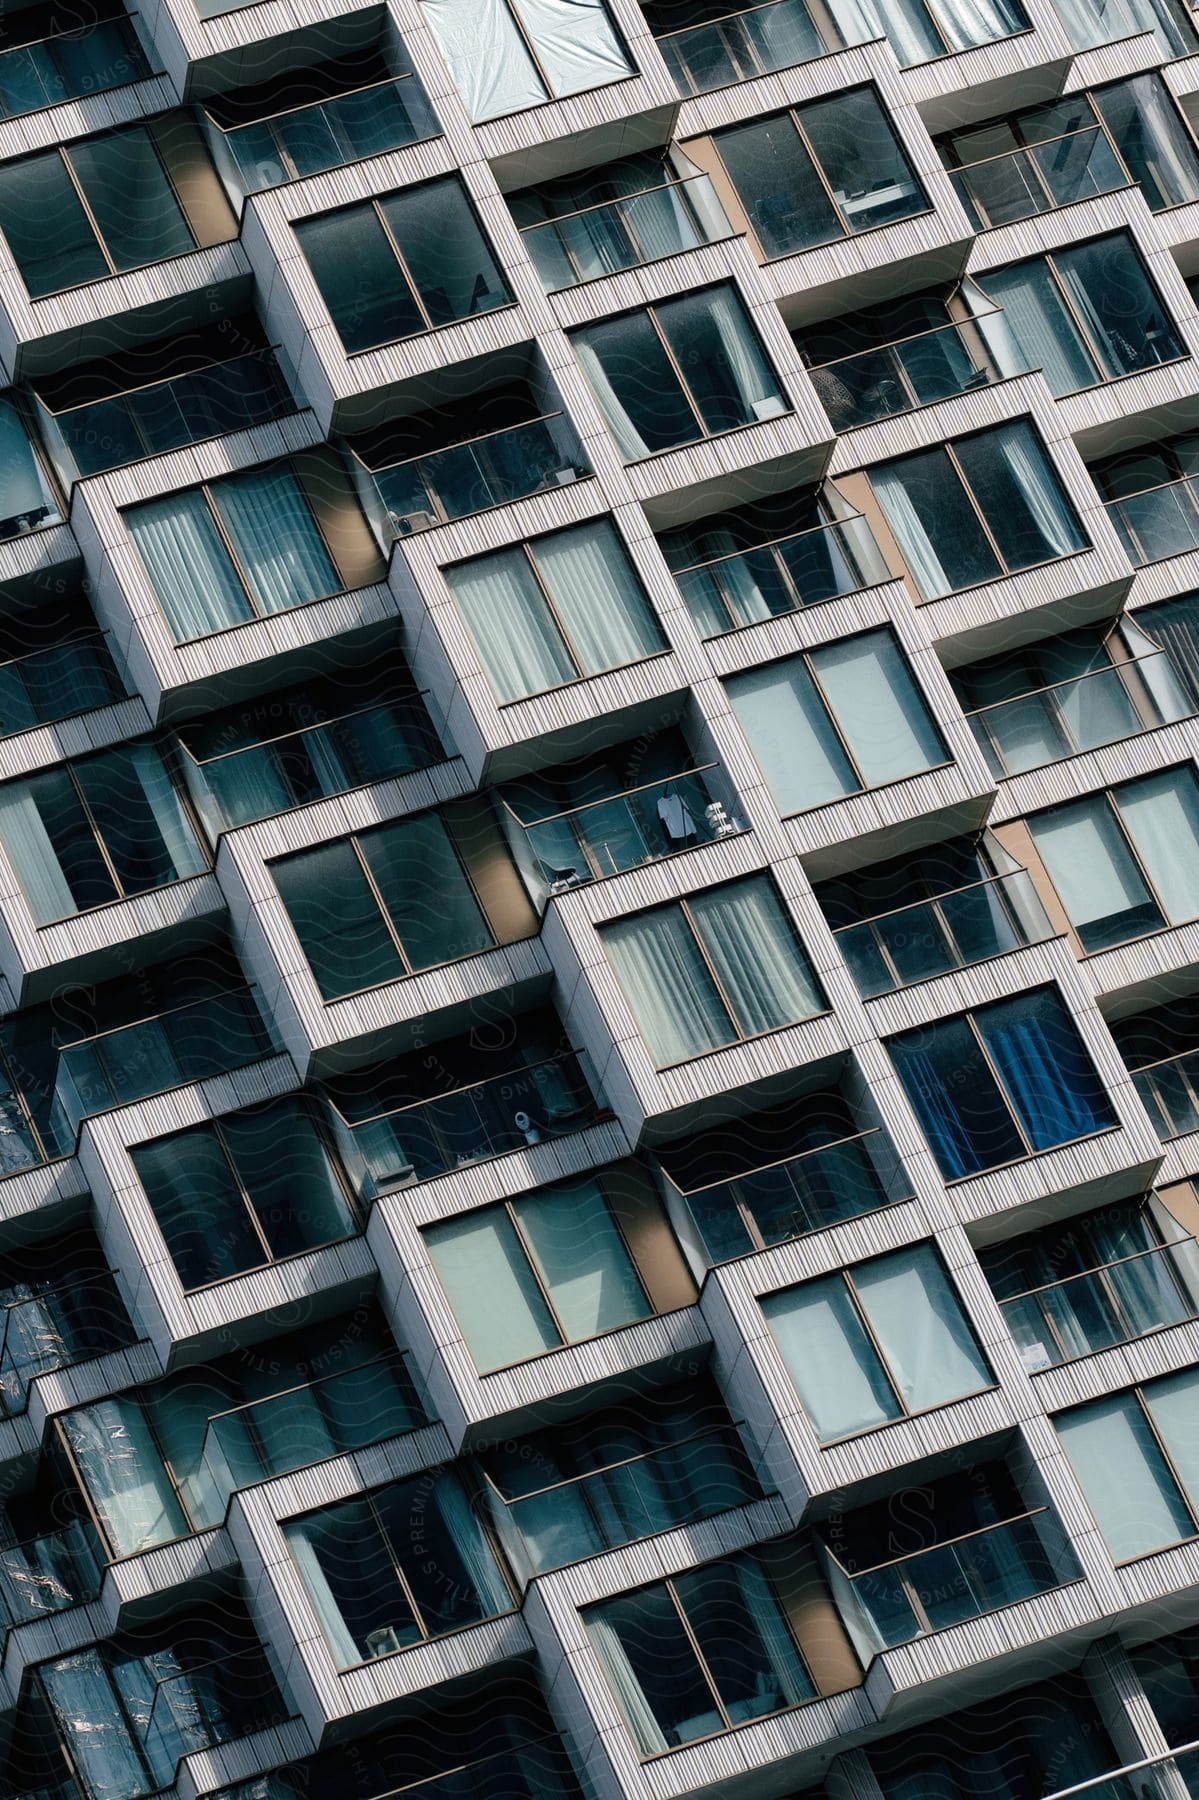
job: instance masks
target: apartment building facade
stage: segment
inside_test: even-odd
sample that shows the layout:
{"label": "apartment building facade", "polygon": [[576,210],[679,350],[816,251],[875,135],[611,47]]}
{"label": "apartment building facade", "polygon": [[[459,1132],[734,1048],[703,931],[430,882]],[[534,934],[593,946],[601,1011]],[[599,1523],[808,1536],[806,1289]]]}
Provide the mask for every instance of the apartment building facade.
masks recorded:
{"label": "apartment building facade", "polygon": [[1199,1780],[1199,23],[1184,0],[382,0],[40,0],[0,15],[0,1340],[0,1800],[473,1800],[1186,1800]]}

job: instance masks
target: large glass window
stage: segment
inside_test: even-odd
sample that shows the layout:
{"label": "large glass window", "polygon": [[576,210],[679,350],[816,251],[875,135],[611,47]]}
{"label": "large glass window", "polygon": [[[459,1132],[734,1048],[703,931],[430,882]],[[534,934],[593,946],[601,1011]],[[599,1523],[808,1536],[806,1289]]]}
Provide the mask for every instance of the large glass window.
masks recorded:
{"label": "large glass window", "polygon": [[294,470],[288,464],[274,464],[128,509],[123,516],[176,641],[185,643],[247,620],[288,609],[339,591],[343,583],[320,531],[312,507]]}
{"label": "large glass window", "polygon": [[638,661],[668,647],[621,540],[610,521],[599,520],[463,563],[446,571],[447,584],[473,639],[498,701],[502,704]]}
{"label": "large glass window", "polygon": [[1199,788],[1191,767],[1168,770],[1038,814],[1028,822],[1035,844],[1085,951],[1092,952],[1192,918],[1199,912]]}
{"label": "large glass window", "polygon": [[1089,49],[1147,32],[1152,32],[1159,53],[1164,59],[1186,56],[1195,50],[1195,34],[1182,0],[1104,0],[1100,5],[1094,0],[1056,0],[1057,8],[1071,40],[1077,49]]}
{"label": "large glass window", "polygon": [[296,236],[347,352],[352,353],[408,337],[512,303],[510,295],[463,186],[456,177],[448,177],[296,224]]}
{"label": "large glass window", "polygon": [[[271,872],[324,999],[332,999],[487,949],[503,939],[493,926],[470,875],[473,847],[479,841],[457,811],[424,813],[294,855],[271,864]],[[514,887],[518,885],[511,863],[504,859]]]}
{"label": "large glass window", "polygon": [[112,6],[67,5],[51,2],[7,18],[5,34],[10,43],[0,52],[0,117],[14,117],[137,81],[150,73],[131,21],[124,16],[96,17],[96,12],[112,12]]}
{"label": "large glass window", "polygon": [[1127,232],[1120,232],[978,276],[978,285],[1003,310],[979,317],[978,327],[993,350],[1000,368],[1007,374],[1041,368],[1056,397],[1183,357],[1184,347]]}
{"label": "large glass window", "polygon": [[1079,1480],[1112,1558],[1119,1564],[1154,1552],[1199,1534],[1199,1460],[1194,1423],[1199,1396],[1199,1371],[1189,1370],[1058,1416],[1055,1422],[1060,1440]]}
{"label": "large glass window", "polygon": [[197,242],[178,200],[150,129],[138,125],[102,138],[85,140],[6,165],[0,172],[0,225],[25,287],[36,298],[191,251]]}
{"label": "large glass window", "polygon": [[787,815],[918,773],[947,761],[943,739],[911,676],[904,657],[889,630],[878,630],[730,678],[725,684],[733,707],[781,811]]}
{"label": "large glass window", "polygon": [[456,1474],[436,1470],[290,1522],[283,1527],[283,1535],[336,1664],[340,1669],[391,1653],[511,1610],[514,1603],[511,1588],[491,1541],[474,1512]]}
{"label": "large glass window", "polygon": [[423,7],[472,120],[477,123],[611,83],[636,73],[602,0],[466,0],[423,0]]}
{"label": "large glass window", "polygon": [[652,1057],[659,1066],[669,1066],[743,1039],[752,1038],[815,1015],[825,1009],[826,1001],[790,917],[769,875],[761,874],[687,897],[602,929],[600,936]]}
{"label": "large glass window", "polygon": [[765,256],[771,259],[927,211],[929,202],[872,88],[865,87],[718,134],[713,140]]}
{"label": "large glass window", "polygon": [[993,1385],[993,1377],[935,1249],[925,1243],[765,1298],[760,1305],[819,1440],[829,1442],[938,1406]]}
{"label": "large glass window", "polygon": [[1085,1048],[1056,989],[1043,988],[889,1040],[888,1049],[943,1176],[951,1181],[1079,1138],[1115,1124],[1115,1116]]}
{"label": "large glass window", "polygon": [[1140,186],[1150,208],[1155,211],[1199,198],[1199,150],[1172,95],[1158,73],[1145,73],[1097,90],[1091,97],[1129,174]]}
{"label": "large glass window", "polygon": [[654,1310],[603,1190],[593,1179],[525,1195],[428,1227],[423,1234],[429,1256],[480,1373],[518,1363],[565,1344],[580,1341],[648,1316]]}
{"label": "large glass window", "polygon": [[705,1566],[588,1609],[582,1615],[594,1651],[641,1755],[650,1756],[814,1699],[817,1692],[777,1593],[759,1557],[746,1555]]}
{"label": "large glass window", "polygon": [[885,36],[902,67],[909,67],[1028,29],[1028,20],[1017,0],[829,0],[829,10],[849,43]]}
{"label": "large glass window", "polygon": [[115,668],[105,638],[83,600],[75,598],[32,611],[20,607],[0,617],[0,737],[108,705],[125,697],[125,690]]}
{"label": "large glass window", "polygon": [[286,1099],[233,1114],[138,1147],[130,1155],[183,1288],[193,1290],[352,1235],[358,1226],[343,1178],[314,1117],[300,1100]]}
{"label": "large glass window", "polygon": [[159,751],[152,743],[135,743],[0,786],[0,836],[37,924],[42,925],[200,873],[209,866],[188,812]]}
{"label": "large glass window", "polygon": [[726,284],[661,303],[581,330],[572,337],[578,359],[625,460],[629,462],[784,413],[789,407],[735,290]]}
{"label": "large glass window", "polygon": [[41,456],[14,401],[0,398],[0,540],[20,535],[42,526],[61,522],[62,516],[55,490]]}
{"label": "large glass window", "polygon": [[1031,423],[1020,420],[902,458],[871,471],[872,485],[922,597],[929,599],[1079,551],[1086,543],[1076,515]]}

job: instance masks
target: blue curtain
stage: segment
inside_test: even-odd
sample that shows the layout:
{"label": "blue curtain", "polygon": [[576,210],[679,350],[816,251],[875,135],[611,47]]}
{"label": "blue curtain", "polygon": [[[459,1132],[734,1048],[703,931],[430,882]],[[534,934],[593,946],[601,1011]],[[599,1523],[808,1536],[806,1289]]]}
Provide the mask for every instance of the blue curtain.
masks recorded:
{"label": "blue curtain", "polygon": [[977,1172],[986,1165],[933,1060],[925,1051],[896,1044],[892,1048],[903,1081],[942,1174],[948,1181]]}
{"label": "blue curtain", "polygon": [[1113,1124],[1114,1117],[1086,1052],[1058,997],[1051,991],[1041,991],[980,1012],[975,1020],[1012,1104],[1033,1147],[1038,1150],[1059,1145]]}

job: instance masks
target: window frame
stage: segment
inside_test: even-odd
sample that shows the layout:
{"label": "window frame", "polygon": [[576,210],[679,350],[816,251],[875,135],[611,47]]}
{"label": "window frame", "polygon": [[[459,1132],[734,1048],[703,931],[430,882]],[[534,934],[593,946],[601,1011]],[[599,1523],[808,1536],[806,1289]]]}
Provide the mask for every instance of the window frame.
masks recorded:
{"label": "window frame", "polygon": [[[624,32],[606,0],[601,0],[601,9],[617,44],[629,66],[624,73],[567,94],[558,94],[547,77],[534,41],[511,0],[498,0],[501,10],[506,13],[531,61],[533,70],[545,91],[543,99],[476,119],[467,108],[467,114],[471,127],[477,129],[502,120],[514,118],[536,111],[541,107],[581,97],[641,76],[635,59],[631,52]],[[430,24],[429,29],[447,66],[451,68],[451,78],[457,87],[450,59],[433,28]],[[483,43],[479,49],[491,51],[499,47]],[[254,0],[242,0],[242,4],[251,4]],[[422,6],[420,11],[423,18],[425,10]]]}
{"label": "window frame", "polygon": [[118,10],[86,19],[82,24],[68,24],[64,27],[57,23],[57,8],[52,6],[50,15],[55,28],[43,29],[39,23],[33,35],[0,51],[0,68],[6,55],[33,50],[63,38],[75,39],[87,36],[95,25],[115,25],[128,41],[127,51],[132,61],[140,61],[143,67],[141,72],[101,86],[90,87],[56,100],[46,100],[35,106],[13,111],[0,107],[0,119],[5,121],[28,117],[55,107],[72,104],[153,78],[155,71],[132,23],[133,14]]}
{"label": "window frame", "polygon": [[[1194,1528],[1189,1535],[1145,1549],[1134,1556],[1111,1560],[1116,1570],[1131,1567],[1150,1558],[1199,1540],[1199,1508],[1177,1470],[1170,1451],[1145,1400],[1145,1391],[1177,1374],[1195,1373],[1195,1365],[1189,1366],[1112,1390],[1107,1390],[1079,1406],[1067,1407],[1048,1416],[1057,1436],[1057,1419],[1084,1414],[1094,1406],[1126,1398],[1131,1398],[1173,1484],[1179,1501],[1190,1517]],[[1095,1525],[1095,1529],[1108,1555],[1107,1540],[1096,1516],[1089,1494],[1080,1477],[1074,1472],[1073,1463],[1063,1442],[1061,1448]]]}

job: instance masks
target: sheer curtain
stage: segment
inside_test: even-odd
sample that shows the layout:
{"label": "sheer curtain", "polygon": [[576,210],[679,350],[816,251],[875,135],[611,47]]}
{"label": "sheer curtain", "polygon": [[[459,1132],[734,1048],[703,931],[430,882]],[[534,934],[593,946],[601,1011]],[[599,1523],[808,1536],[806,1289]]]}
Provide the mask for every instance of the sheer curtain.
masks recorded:
{"label": "sheer curtain", "polygon": [[48,924],[79,910],[34,796],[25,783],[8,783],[0,787],[0,835],[36,923]]}
{"label": "sheer curtain", "polygon": [[891,1374],[911,1411],[923,1410],[992,1385],[993,1378],[953,1292],[937,1254],[926,1244],[854,1268],[854,1283],[871,1324],[884,1351]]}
{"label": "sheer curtain", "polygon": [[527,1259],[503,1210],[491,1208],[429,1228],[424,1235],[431,1261],[477,1368],[483,1372],[527,1359],[561,1342]]}
{"label": "sheer curtain", "polygon": [[652,1057],[659,1066],[683,1061],[732,1041],[736,1035],[682,913],[671,906],[621,922],[602,933],[604,945]]}
{"label": "sheer curtain", "polygon": [[931,7],[951,50],[959,50],[1010,35],[1024,28],[1027,22],[1012,0],[931,0]]}
{"label": "sheer curtain", "polygon": [[814,652],[811,661],[836,719],[849,743],[866,787],[912,775],[946,760],[946,751],[938,731],[916,687],[904,657],[890,632],[884,629]]}
{"label": "sheer curtain", "polygon": [[448,585],[469,630],[499,702],[509,702],[576,679],[578,673],[521,551],[507,551],[469,562],[445,573]]}
{"label": "sheer curtain", "polygon": [[851,1304],[842,1277],[838,1276],[810,1282],[762,1301],[762,1309],[783,1360],[817,1436],[825,1442],[882,1424],[899,1417],[899,1408],[875,1352]]}
{"label": "sheer curtain", "polygon": [[241,566],[259,609],[266,613],[282,611],[340,590],[343,584],[317,529],[314,515],[292,470],[278,466],[243,474],[214,486],[213,497],[229,531]]}
{"label": "sheer curtain", "polygon": [[1060,1440],[1094,1514],[1111,1556],[1118,1561],[1131,1559],[1190,1536],[1195,1528],[1134,1395],[1126,1394],[1061,1415],[1055,1422]]}
{"label": "sheer curtain", "polygon": [[1112,1122],[1113,1116],[1076,1029],[1054,991],[1042,990],[978,1013],[976,1022],[998,1073],[1034,1149],[1046,1149],[1089,1134]]}
{"label": "sheer curtain", "polygon": [[829,0],[829,9],[840,32],[848,45],[884,37],[889,42],[901,66],[909,66],[934,59],[944,54],[944,47],[921,0]]}
{"label": "sheer curtain", "polygon": [[1101,377],[1084,345],[1054,281],[1041,258],[984,276],[982,285],[987,295],[1004,310],[998,315],[984,316],[978,321],[985,341],[999,351],[997,358],[1004,374],[1042,368],[1051,391],[1058,397],[1095,384]]}
{"label": "sheer curtain", "polygon": [[581,368],[593,392],[607,423],[625,460],[631,462],[647,456],[650,450],[633,418],[627,410],[607,375],[600,354],[581,332],[573,337],[572,342]]}
{"label": "sheer curtain", "polygon": [[742,1034],[753,1035],[810,1017],[823,1009],[825,1003],[781,901],[767,876],[760,876],[693,897],[690,907]]}
{"label": "sheer curtain", "polygon": [[651,613],[639,580],[611,524],[600,521],[538,540],[534,551],[539,569],[583,672],[589,674],[624,666],[666,646]]}
{"label": "sheer curtain", "polygon": [[[929,535],[907,490],[902,467],[884,467],[872,472],[871,479],[875,492],[923,598],[928,599],[940,597],[952,591],[954,583],[940,561],[933,540]],[[956,480],[947,459],[943,459],[945,479]]]}
{"label": "sheer curtain", "polygon": [[513,1608],[512,1595],[483,1530],[456,1476],[448,1474],[440,1477],[435,1484],[434,1499],[453,1545],[476,1592],[483,1615],[490,1618]]}
{"label": "sheer curtain", "polygon": [[651,1756],[668,1749],[668,1743],[628,1657],[617,1629],[597,1609],[584,1616],[586,1629],[602,1669],[642,1755]]}
{"label": "sheer curtain", "polygon": [[190,492],[128,510],[124,516],[131,536],[140,553],[156,595],[178,643],[197,639],[254,615],[202,493]]}
{"label": "sheer curtain", "polygon": [[1070,507],[1059,489],[1044,452],[1029,426],[1019,421],[997,428],[989,435],[1006,463],[1010,474],[1044,541],[1045,559],[1069,554],[1080,547],[1080,536]]}
{"label": "sheer curtain", "polygon": [[712,290],[704,297],[740,398],[750,418],[760,418],[783,412],[786,407],[776,382],[759,347],[740,301],[727,287]]}
{"label": "sheer curtain", "polygon": [[1120,815],[1147,870],[1167,919],[1179,923],[1199,915],[1199,790],[1189,767],[1167,771],[1117,791]]}
{"label": "sheer curtain", "polygon": [[734,710],[782,814],[797,812],[859,790],[861,785],[843,749],[824,706],[801,658],[791,658],[728,680],[725,685]]}
{"label": "sheer curtain", "polygon": [[1031,823],[1032,837],[1070,920],[1088,943],[1094,938],[1096,943],[1123,929],[1119,922],[1150,904],[1150,896],[1104,799],[1099,797],[1051,810]]}
{"label": "sheer curtain", "polygon": [[284,1525],[283,1532],[289,1550],[334,1661],[338,1668],[351,1667],[364,1659],[344,1620],[337,1600],[326,1576],[311,1536],[314,1525],[319,1533],[327,1528],[319,1518]]}

